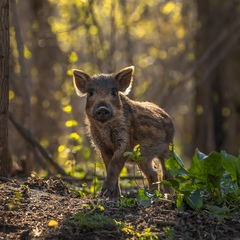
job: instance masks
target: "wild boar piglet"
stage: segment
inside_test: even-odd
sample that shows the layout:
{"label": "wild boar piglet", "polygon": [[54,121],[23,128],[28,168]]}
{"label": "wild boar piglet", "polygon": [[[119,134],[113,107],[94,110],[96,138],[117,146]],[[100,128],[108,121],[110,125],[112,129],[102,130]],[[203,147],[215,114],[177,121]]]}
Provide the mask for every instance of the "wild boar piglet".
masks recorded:
{"label": "wild boar piglet", "polygon": [[[81,70],[73,69],[73,80],[77,95],[87,97],[86,106],[86,121],[89,134],[93,145],[100,153],[105,165],[107,174],[101,190],[100,196],[111,197],[116,197],[121,195],[119,184],[119,175],[129,157],[123,156],[126,151],[132,151],[135,146],[139,143],[142,157],[143,155],[148,160],[138,163],[139,168],[143,172],[147,179],[149,189],[158,188],[159,185],[153,183],[160,181],[158,172],[154,165],[153,159],[158,159],[161,167],[161,179],[167,179],[172,177],[164,166],[164,160],[170,156],[169,145],[173,143],[174,131],[174,125],[169,115],[163,109],[152,103],[134,101],[125,96],[130,92],[133,80],[134,67],[130,66],[114,74],[99,74],[91,76]],[[166,186],[161,185],[162,192],[168,192],[171,190]]]}

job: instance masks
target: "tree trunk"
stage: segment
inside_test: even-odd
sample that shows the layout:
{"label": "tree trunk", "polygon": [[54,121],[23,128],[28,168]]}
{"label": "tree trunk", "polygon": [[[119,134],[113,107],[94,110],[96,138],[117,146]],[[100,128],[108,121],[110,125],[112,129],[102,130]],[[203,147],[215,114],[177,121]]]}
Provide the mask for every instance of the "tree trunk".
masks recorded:
{"label": "tree trunk", "polygon": [[0,176],[7,177],[8,169],[8,116],[9,94],[9,0],[1,0],[0,5],[0,62]]}
{"label": "tree trunk", "polygon": [[218,1],[205,0],[207,1],[197,0],[199,28],[196,37],[196,59],[199,59],[206,51],[210,53],[207,59],[202,65],[196,75],[195,118],[195,130],[193,142],[194,146],[206,153],[216,150],[218,151],[223,150],[235,155],[239,155],[240,145],[240,83],[239,79],[240,73],[240,69],[239,65],[240,59],[240,17],[239,12],[240,0],[226,1],[216,0]]}
{"label": "tree trunk", "polygon": [[[27,67],[26,60],[24,56],[24,42],[22,37],[20,21],[19,12],[17,5],[16,0],[11,0],[10,2],[11,6],[13,23],[15,32],[17,46],[18,52],[18,59],[20,67],[20,74],[22,93],[24,103],[22,107],[22,115],[24,126],[27,128],[31,131],[32,129],[32,121],[31,104],[30,100],[31,96],[31,88],[30,79],[29,75],[27,71]],[[30,176],[31,172],[33,169],[33,161],[30,147],[27,143],[27,145],[25,145],[25,155],[27,160],[26,163],[26,176]]]}

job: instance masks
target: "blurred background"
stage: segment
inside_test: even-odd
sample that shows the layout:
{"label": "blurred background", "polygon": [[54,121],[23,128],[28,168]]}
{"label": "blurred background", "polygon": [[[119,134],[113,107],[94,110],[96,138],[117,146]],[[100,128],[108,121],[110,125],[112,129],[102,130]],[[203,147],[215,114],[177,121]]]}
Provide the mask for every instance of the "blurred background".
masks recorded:
{"label": "blurred background", "polygon": [[[219,0],[193,0],[189,1],[179,0],[55,0],[17,0],[11,0],[10,26],[11,42],[10,99],[10,111],[15,120],[23,127],[29,130],[41,145],[49,151],[55,161],[69,173],[74,169],[75,176],[82,177],[98,167],[94,162],[100,159],[93,150],[86,135],[84,120],[85,99],[77,97],[72,82],[72,68],[78,68],[90,74],[102,72],[111,73],[131,65],[135,65],[135,78],[132,91],[129,95],[134,100],[154,102],[167,111],[174,120],[176,131],[174,144],[177,152],[186,163],[190,160],[196,148],[208,155],[212,151],[226,150],[230,154],[238,156],[240,149],[240,0],[223,1]],[[9,126],[9,150],[13,164],[25,159],[26,167],[25,172],[28,176],[32,170],[37,172],[46,171],[33,150],[11,122]]]}

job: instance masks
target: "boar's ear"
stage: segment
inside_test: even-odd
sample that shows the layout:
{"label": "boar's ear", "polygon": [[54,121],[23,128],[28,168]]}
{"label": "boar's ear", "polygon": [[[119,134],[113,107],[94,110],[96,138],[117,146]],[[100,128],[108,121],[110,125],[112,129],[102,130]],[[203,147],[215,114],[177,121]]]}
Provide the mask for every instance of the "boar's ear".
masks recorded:
{"label": "boar's ear", "polygon": [[77,95],[82,96],[84,96],[86,94],[87,90],[87,85],[90,80],[90,76],[84,72],[80,70],[75,69],[71,70],[73,71],[73,81],[74,85]]}
{"label": "boar's ear", "polygon": [[115,78],[118,83],[119,83],[120,87],[120,89],[118,89],[126,95],[130,92],[132,86],[134,70],[134,66],[130,66],[123,69],[119,72],[115,74]]}

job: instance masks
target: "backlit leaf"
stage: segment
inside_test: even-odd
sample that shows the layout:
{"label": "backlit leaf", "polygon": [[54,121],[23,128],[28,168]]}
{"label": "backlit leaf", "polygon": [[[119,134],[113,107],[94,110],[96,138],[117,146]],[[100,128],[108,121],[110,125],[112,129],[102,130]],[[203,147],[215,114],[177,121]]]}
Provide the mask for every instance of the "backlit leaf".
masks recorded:
{"label": "backlit leaf", "polygon": [[52,219],[51,219],[48,224],[49,227],[54,227],[58,225],[58,222]]}

